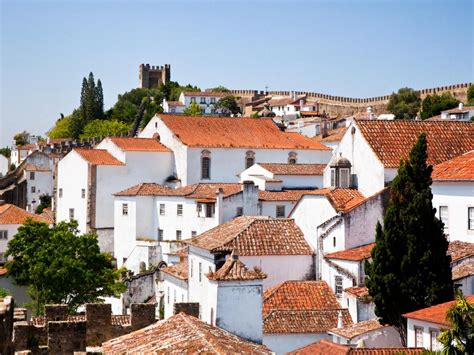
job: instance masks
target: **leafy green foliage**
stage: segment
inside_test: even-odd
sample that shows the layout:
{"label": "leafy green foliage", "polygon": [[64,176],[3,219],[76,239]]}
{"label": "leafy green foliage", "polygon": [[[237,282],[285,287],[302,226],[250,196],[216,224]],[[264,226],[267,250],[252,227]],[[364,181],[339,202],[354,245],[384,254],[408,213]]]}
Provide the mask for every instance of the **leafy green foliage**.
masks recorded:
{"label": "leafy green foliage", "polygon": [[0,148],[0,154],[8,158],[11,156],[11,149],[8,147],[4,147],[6,148]]}
{"label": "leafy green foliage", "polygon": [[191,102],[191,104],[183,111],[184,115],[191,116],[201,116],[203,113],[203,111],[199,105],[195,102]]}
{"label": "leafy green foliage", "polygon": [[241,111],[239,105],[238,105],[236,97],[232,96],[226,96],[220,99],[215,105],[215,109],[220,109],[223,115],[228,115],[232,114],[235,115],[241,113]]}
{"label": "leafy green foliage", "polygon": [[474,105],[474,85],[471,84],[468,89],[467,92],[467,104],[470,105]]}
{"label": "leafy green foliage", "polygon": [[10,295],[9,291],[3,288],[0,288],[0,298],[3,298]]}
{"label": "leafy green foliage", "polygon": [[217,86],[219,87],[210,88],[209,91],[216,92],[229,92],[231,91],[227,88],[223,86]]}
{"label": "leafy green foliage", "polygon": [[29,140],[29,133],[25,131],[24,131],[14,135],[15,146],[28,144]]}
{"label": "leafy green foliage", "polygon": [[382,322],[393,326],[399,331],[402,341],[406,341],[406,322],[402,314],[449,300],[453,298],[453,289],[450,264],[452,258],[447,255],[448,242],[443,232],[443,223],[435,217],[436,210],[432,206],[431,180],[432,166],[426,165],[427,153],[426,135],[422,133],[411,151],[408,161],[401,162],[397,175],[391,184],[391,199],[384,217],[384,226],[378,223],[376,229],[376,244],[371,253],[372,261],[365,264],[366,276],[366,284],[375,304],[375,312]]}
{"label": "leafy green foliage", "polygon": [[474,304],[468,302],[459,289],[456,295],[456,303],[451,307],[447,313],[446,319],[450,322],[451,328],[443,332],[439,337],[439,339],[443,346],[443,354],[450,355],[474,354]]}
{"label": "leafy green foliage", "polygon": [[129,124],[115,120],[93,120],[88,123],[84,128],[83,133],[80,137],[82,139],[92,138],[96,137],[99,138],[109,136],[118,136],[127,133],[130,129],[130,124]]}
{"label": "leafy green foliage", "polygon": [[161,84],[158,88],[161,92],[163,92],[165,98],[169,101],[178,101],[179,97],[182,92],[195,92],[202,91],[197,86],[193,86],[189,84],[185,86],[180,86],[178,82],[176,82],[170,81],[165,84]]}
{"label": "leafy green foliage", "polygon": [[90,302],[101,302],[101,297],[110,296],[117,296],[126,289],[122,282],[118,282],[121,270],[115,270],[112,263],[113,259],[109,254],[100,253],[96,235],[90,234],[78,235],[77,222],[62,222],[51,228],[47,224],[28,220],[19,230],[9,243],[6,255],[13,257],[13,261],[8,261],[6,265],[10,275],[14,277],[18,284],[28,286],[28,291],[33,301],[35,314],[41,314],[46,303],[66,303],[71,311],[76,310],[78,306]]}
{"label": "leafy green foliage", "polygon": [[48,135],[51,139],[68,138],[72,137],[72,131],[71,126],[73,118],[73,117],[74,116],[71,115],[64,117],[57,120],[55,125],[48,133]]}
{"label": "leafy green foliage", "polygon": [[388,111],[395,115],[395,119],[414,119],[420,109],[421,100],[419,93],[414,90],[410,88],[402,88],[398,90],[398,93],[393,93],[390,98],[387,108]]}
{"label": "leafy green foliage", "polygon": [[37,207],[35,211],[36,214],[41,214],[45,208],[50,208],[52,199],[50,195],[44,194],[39,197],[40,201],[40,203]]}
{"label": "leafy green foliage", "polygon": [[454,108],[459,104],[459,100],[453,97],[451,93],[447,92],[440,95],[434,94],[433,96],[429,95],[424,99],[422,103],[422,107],[421,118],[426,119],[440,114],[442,111]]}

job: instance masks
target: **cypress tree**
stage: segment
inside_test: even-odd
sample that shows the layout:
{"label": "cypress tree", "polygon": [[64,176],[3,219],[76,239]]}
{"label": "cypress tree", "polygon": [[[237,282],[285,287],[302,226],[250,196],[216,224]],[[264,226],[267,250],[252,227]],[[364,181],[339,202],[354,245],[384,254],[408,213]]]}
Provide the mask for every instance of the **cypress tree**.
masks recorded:
{"label": "cypress tree", "polygon": [[95,119],[96,109],[96,101],[95,103],[96,89],[95,84],[94,77],[92,72],[90,72],[87,82],[86,98],[85,105],[85,120],[84,125],[91,121]]}
{"label": "cypress tree", "polygon": [[408,160],[401,162],[397,175],[391,184],[391,199],[384,218],[384,227],[379,222],[376,227],[376,244],[371,253],[372,261],[365,264],[366,275],[366,284],[375,304],[375,312],[383,324],[393,325],[398,331],[404,345],[406,341],[406,321],[402,315],[409,312],[453,299],[453,288],[450,264],[452,258],[447,255],[448,243],[443,230],[443,223],[436,218],[436,209],[432,207],[431,178],[432,166],[427,166],[427,145],[426,134],[422,133],[410,153]]}
{"label": "cypress tree", "polygon": [[97,85],[95,89],[94,102],[95,100],[95,114],[94,119],[103,119],[104,115],[104,106],[103,91],[102,86],[100,78],[97,82]]}

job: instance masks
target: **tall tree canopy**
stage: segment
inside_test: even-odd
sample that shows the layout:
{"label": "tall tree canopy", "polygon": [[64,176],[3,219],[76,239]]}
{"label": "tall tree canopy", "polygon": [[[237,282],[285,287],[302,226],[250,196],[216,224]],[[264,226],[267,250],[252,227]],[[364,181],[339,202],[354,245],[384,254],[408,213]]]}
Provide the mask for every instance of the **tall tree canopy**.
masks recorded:
{"label": "tall tree canopy", "polygon": [[15,145],[24,145],[29,143],[30,135],[27,131],[25,131],[15,134],[13,138],[15,142]]}
{"label": "tall tree canopy", "polygon": [[471,84],[468,89],[467,92],[467,104],[470,105],[474,105],[474,85]]}
{"label": "tall tree canopy", "polygon": [[44,223],[28,220],[19,230],[9,243],[6,255],[14,258],[6,264],[10,275],[14,277],[17,284],[28,286],[28,291],[33,301],[33,309],[36,314],[41,314],[46,303],[66,303],[72,312],[80,305],[90,302],[100,302],[103,296],[117,296],[125,290],[125,286],[119,281],[120,270],[115,270],[112,263],[112,256],[100,252],[96,236],[92,234],[78,235],[77,222],[61,222],[54,227],[50,227]]}
{"label": "tall tree canopy", "polygon": [[220,109],[223,115],[228,115],[232,114],[235,115],[241,113],[241,111],[239,105],[238,105],[236,97],[235,97],[231,95],[230,96],[226,96],[221,98],[215,105],[215,109]]}
{"label": "tall tree canopy", "polygon": [[203,113],[203,109],[195,102],[191,102],[191,104],[183,111],[184,115],[191,116],[201,116]]}
{"label": "tall tree canopy", "polygon": [[443,111],[454,108],[459,104],[459,100],[453,97],[451,93],[447,92],[440,95],[435,94],[431,96],[430,94],[424,99],[422,103],[422,107],[421,118],[426,119],[438,115]]}
{"label": "tall tree canopy", "polygon": [[387,110],[393,114],[394,114],[396,119],[414,119],[416,116],[420,109],[421,101],[420,96],[418,92],[410,88],[400,88],[397,93],[393,93],[390,97],[389,102],[387,106]]}
{"label": "tall tree canopy", "polygon": [[376,229],[376,244],[371,253],[372,261],[365,264],[366,275],[366,284],[375,304],[375,312],[382,322],[393,326],[399,331],[402,341],[406,342],[406,322],[402,314],[453,299],[453,289],[450,264],[451,257],[447,255],[448,243],[443,230],[443,223],[435,217],[436,211],[432,206],[431,179],[432,166],[427,166],[427,146],[426,135],[422,133],[410,153],[408,160],[402,160],[398,172],[391,185],[391,199],[384,217],[384,226],[378,223]]}

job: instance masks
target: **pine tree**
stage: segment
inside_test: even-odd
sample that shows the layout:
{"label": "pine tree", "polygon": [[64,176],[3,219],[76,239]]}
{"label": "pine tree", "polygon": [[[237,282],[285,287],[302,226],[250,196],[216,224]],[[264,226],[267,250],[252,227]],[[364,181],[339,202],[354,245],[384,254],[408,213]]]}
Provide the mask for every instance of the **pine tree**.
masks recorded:
{"label": "pine tree", "polygon": [[427,145],[426,134],[422,133],[413,148],[407,161],[401,161],[398,173],[391,185],[391,199],[384,218],[384,226],[378,223],[376,229],[376,245],[371,252],[372,262],[366,262],[366,284],[375,304],[375,313],[380,318],[382,323],[393,325],[399,332],[402,342],[406,343],[406,321],[402,315],[409,312],[453,299],[453,289],[450,264],[451,258],[447,255],[448,243],[443,230],[443,223],[436,218],[436,210],[432,207],[431,178],[432,166],[427,166]]}
{"label": "pine tree", "polygon": [[96,94],[96,89],[95,84],[94,77],[92,72],[90,72],[87,82],[86,98],[85,107],[85,120],[84,125],[91,121],[95,119],[96,109],[96,104],[95,100]]}
{"label": "pine tree", "polygon": [[95,114],[94,119],[103,119],[104,115],[104,104],[103,91],[102,86],[100,78],[97,82],[97,85],[95,89],[94,102],[95,100]]}

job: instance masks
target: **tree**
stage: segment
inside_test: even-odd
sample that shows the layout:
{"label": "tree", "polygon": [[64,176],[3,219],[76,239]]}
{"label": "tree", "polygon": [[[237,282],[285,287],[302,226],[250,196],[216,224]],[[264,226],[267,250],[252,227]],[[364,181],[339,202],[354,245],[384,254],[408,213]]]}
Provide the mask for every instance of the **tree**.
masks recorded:
{"label": "tree", "polygon": [[193,101],[187,108],[183,111],[184,115],[193,116],[200,116],[203,114],[203,110],[201,108],[197,103]]}
{"label": "tree", "polygon": [[9,158],[11,155],[11,149],[8,147],[3,147],[5,148],[0,148],[0,154],[6,157],[7,158]]}
{"label": "tree", "polygon": [[77,221],[61,222],[51,228],[45,223],[29,220],[19,227],[17,233],[9,243],[6,254],[14,259],[7,262],[6,266],[10,275],[15,278],[16,284],[28,286],[28,292],[32,299],[35,314],[41,314],[46,303],[64,303],[68,305],[70,312],[76,310],[78,306],[90,302],[102,302],[101,297],[120,295],[126,288],[119,280],[121,270],[115,270],[112,263],[113,259],[111,255],[100,252],[96,235],[90,234],[78,235]]}
{"label": "tree", "polygon": [[474,85],[472,84],[471,84],[468,89],[467,92],[467,104],[470,105],[474,105]]}
{"label": "tree", "polygon": [[54,139],[65,138],[69,138],[73,137],[72,128],[73,130],[72,125],[73,115],[69,115],[69,116],[64,117],[57,120],[55,125],[48,133],[49,138]]}
{"label": "tree", "polygon": [[452,327],[444,332],[438,337],[443,346],[443,354],[452,355],[474,354],[474,304],[467,301],[459,289],[456,294],[456,303],[451,307],[447,313],[446,318]]}
{"label": "tree", "polygon": [[393,93],[390,97],[389,102],[387,106],[388,111],[395,115],[395,119],[414,119],[419,111],[421,102],[420,96],[418,92],[410,88],[402,88],[398,90],[398,93]]}
{"label": "tree", "polygon": [[103,119],[104,117],[104,102],[102,85],[100,79],[99,79],[95,88],[95,93],[94,97],[95,109],[94,119]]}
{"label": "tree", "polygon": [[225,87],[220,85],[220,86],[208,89],[210,90],[208,91],[215,92],[230,92],[230,90],[229,89]]}
{"label": "tree", "polygon": [[36,214],[41,214],[45,208],[50,208],[52,199],[50,195],[46,194],[42,194],[44,195],[39,196],[40,203],[37,207],[35,211]]}
{"label": "tree", "polygon": [[433,96],[429,95],[424,99],[422,103],[422,107],[421,118],[426,119],[438,115],[443,111],[454,108],[459,104],[459,100],[453,97],[451,93],[447,92],[440,95],[434,94]]}
{"label": "tree", "polygon": [[16,145],[24,145],[29,143],[29,138],[30,134],[28,132],[24,131],[14,135],[15,146]]}
{"label": "tree", "polygon": [[81,139],[92,138],[100,138],[110,136],[119,136],[126,133],[130,130],[130,124],[129,124],[115,120],[93,120],[88,123],[84,128],[83,133],[80,137]]}
{"label": "tree", "polygon": [[6,289],[0,287],[0,298],[5,298],[5,297],[10,295],[9,291]]}
{"label": "tree", "polygon": [[235,115],[241,112],[240,108],[235,97],[231,95],[230,96],[226,96],[222,98],[215,104],[214,108],[216,109],[220,109],[223,115],[228,115],[232,114]]}
{"label": "tree", "polygon": [[376,244],[371,253],[372,261],[365,264],[366,275],[366,284],[375,304],[375,312],[384,324],[393,325],[400,334],[402,342],[406,343],[406,322],[402,314],[453,299],[453,289],[450,264],[451,258],[447,253],[448,243],[443,231],[443,223],[435,217],[436,210],[432,207],[431,178],[432,166],[427,166],[427,147],[426,134],[422,133],[410,153],[408,160],[402,160],[397,175],[391,183],[391,198],[384,219],[384,227],[379,222],[376,227]]}

